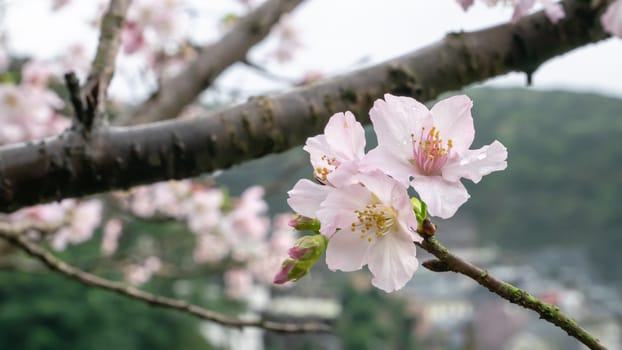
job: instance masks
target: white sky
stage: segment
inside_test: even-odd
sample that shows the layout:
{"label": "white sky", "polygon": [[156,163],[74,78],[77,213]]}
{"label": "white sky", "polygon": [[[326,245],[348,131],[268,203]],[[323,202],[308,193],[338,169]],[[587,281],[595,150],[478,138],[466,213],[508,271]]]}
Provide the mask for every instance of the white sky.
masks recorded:
{"label": "white sky", "polygon": [[[376,63],[430,44],[440,39],[449,31],[474,30],[507,21],[511,16],[512,8],[499,6],[490,8],[478,3],[465,14],[454,0],[307,0],[293,15],[293,23],[300,31],[303,48],[297,51],[294,62],[285,66],[272,63],[267,67],[280,75],[299,77],[309,70],[318,70],[331,74],[340,73],[361,66],[356,63],[366,58],[365,64]],[[15,52],[27,53],[48,56],[65,48],[70,42],[78,40],[91,42],[94,50],[95,33],[82,23],[80,19],[84,14],[95,11],[98,0],[74,0],[78,5],[50,16],[48,0],[0,0],[7,8],[2,28],[8,28],[10,33],[10,49]],[[557,88],[599,93],[622,97],[622,39],[610,39],[603,42],[585,47],[549,61],[534,74],[534,84],[536,88]],[[222,86],[250,86],[249,91],[279,88],[279,85],[257,77],[247,78],[248,69],[238,68],[228,70],[217,83]],[[217,18],[219,11],[231,5],[232,0],[190,0],[196,3],[209,15]],[[521,74],[511,74],[491,80],[488,84],[525,86],[525,77]],[[115,95],[136,94],[134,87],[116,82],[113,87]],[[261,45],[253,50],[251,57],[263,58],[270,47],[270,41],[265,45]],[[198,33],[213,33],[213,27],[196,21],[194,30]]]}

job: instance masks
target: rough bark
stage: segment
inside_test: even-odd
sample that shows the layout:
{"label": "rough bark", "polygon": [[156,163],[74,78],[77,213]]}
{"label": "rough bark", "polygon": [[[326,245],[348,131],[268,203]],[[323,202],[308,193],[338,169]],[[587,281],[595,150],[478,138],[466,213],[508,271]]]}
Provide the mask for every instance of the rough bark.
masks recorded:
{"label": "rough bark", "polygon": [[210,113],[199,119],[169,121],[134,127],[94,130],[87,142],[80,134],[70,131],[58,137],[39,142],[11,145],[0,148],[0,211],[12,211],[28,205],[118,189],[169,179],[179,179],[229,167],[237,163],[288,149],[304,142],[307,137],[321,132],[329,116],[337,111],[351,110],[364,122],[368,121],[367,113],[373,101],[387,93],[412,96],[422,101],[431,99],[443,92],[458,89],[472,83],[512,71],[532,72],[546,60],[574,49],[606,38],[598,19],[603,7],[591,7],[589,2],[566,1],[567,18],[556,25],[551,24],[542,12],[524,18],[515,25],[505,24],[475,32],[450,34],[440,42],[386,62],[312,85],[274,96],[253,98],[243,104]]}

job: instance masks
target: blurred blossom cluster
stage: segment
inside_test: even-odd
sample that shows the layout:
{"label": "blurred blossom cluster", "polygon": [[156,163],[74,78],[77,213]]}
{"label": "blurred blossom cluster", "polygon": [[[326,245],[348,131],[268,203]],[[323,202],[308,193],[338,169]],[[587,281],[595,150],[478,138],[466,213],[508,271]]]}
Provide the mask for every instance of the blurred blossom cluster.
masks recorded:
{"label": "blurred blossom cluster", "polygon": [[[271,283],[273,271],[278,268],[281,259],[295,240],[295,232],[288,224],[289,218],[288,214],[277,215],[272,223],[267,215],[269,205],[263,200],[264,190],[261,186],[254,186],[247,189],[237,198],[232,198],[221,189],[186,180],[163,182],[148,186],[137,187],[126,193],[116,193],[116,198],[122,202],[122,206],[135,215],[142,217],[162,216],[185,222],[187,229],[196,236],[196,243],[193,254],[194,261],[198,264],[224,264],[231,267],[231,273],[226,273],[225,278],[227,288],[239,289],[252,283],[242,283],[248,279],[262,283]],[[243,295],[246,293],[230,292],[230,296]],[[249,276],[243,277],[241,271],[245,271]],[[107,246],[115,246],[108,242]],[[112,235],[118,237],[117,232]]]}
{"label": "blurred blossom cluster", "polygon": [[57,250],[63,250],[69,245],[79,244],[87,241],[91,239],[96,228],[100,225],[102,218],[102,203],[97,199],[79,201],[72,199],[66,199],[59,203],[55,203],[39,205],[23,209],[13,213],[8,217],[8,221],[16,223],[27,223],[48,225],[53,231],[50,237],[51,246]]}
{"label": "blurred blossom cluster", "polygon": [[[101,254],[107,257],[113,256],[118,248],[125,221],[130,220],[133,216],[145,219],[174,220],[183,222],[196,239],[193,255],[195,263],[222,266],[226,268],[224,279],[227,295],[233,298],[244,297],[253,283],[270,284],[274,273],[288,249],[295,241],[296,233],[288,224],[291,214],[277,214],[272,222],[268,216],[268,205],[263,199],[264,189],[258,185],[248,188],[238,198],[230,197],[224,190],[188,180],[163,182],[134,188],[126,192],[114,192],[113,197],[120,212],[112,212],[105,221],[102,201],[96,199],[82,200],[67,199],[59,203],[40,205],[20,210],[8,216],[9,222],[48,225],[52,230],[47,237],[55,250],[63,250],[69,245],[76,245],[92,239],[96,230],[102,225]],[[161,269],[163,262],[154,254],[139,263],[127,264],[123,269],[127,282],[137,285],[144,284]],[[42,239],[33,233],[35,239]]]}
{"label": "blurred blossom cluster", "polygon": [[0,83],[0,144],[5,144],[38,139],[59,133],[70,125],[70,120],[58,112],[65,104],[55,92],[48,88],[49,81],[58,74],[61,68],[58,64],[35,60],[30,60],[23,65],[21,71],[21,79],[19,83],[11,81],[11,76],[7,75],[5,81]]}

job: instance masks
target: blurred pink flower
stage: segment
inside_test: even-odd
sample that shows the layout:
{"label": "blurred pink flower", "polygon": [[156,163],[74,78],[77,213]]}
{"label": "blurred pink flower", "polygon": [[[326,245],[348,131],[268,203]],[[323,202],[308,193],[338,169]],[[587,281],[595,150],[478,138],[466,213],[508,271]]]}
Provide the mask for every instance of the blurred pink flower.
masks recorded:
{"label": "blurred pink flower", "polygon": [[232,227],[238,234],[241,239],[248,238],[258,240],[263,239],[268,233],[270,222],[267,216],[268,206],[264,199],[265,190],[260,186],[253,186],[248,188],[242,193],[238,202],[233,210],[228,215]]}
{"label": "blurred pink flower", "polygon": [[208,233],[212,231],[214,227],[218,225],[223,215],[221,208],[225,199],[223,192],[219,189],[201,187],[197,187],[192,193],[184,205],[187,224],[190,230],[195,233]]}
{"label": "blurred pink flower", "polygon": [[122,233],[123,226],[121,220],[117,218],[112,218],[107,221],[104,227],[103,231],[103,235],[101,245],[101,251],[104,256],[109,256],[115,253],[118,247],[118,240]]}
{"label": "blurred pink flower", "polygon": [[377,100],[369,113],[378,139],[378,147],[369,152],[363,162],[362,168],[369,170],[380,169],[406,186],[410,183],[427,205],[430,215],[446,218],[451,217],[470,196],[459,179],[466,178],[478,183],[483,176],[506,168],[507,150],[498,140],[477,150],[469,150],[475,134],[471,113],[472,101],[465,95],[454,96],[440,101],[429,111],[424,105],[409,97],[397,97],[386,93],[385,100]]}
{"label": "blurred pink flower", "polygon": [[[565,12],[562,5],[558,2],[555,2],[551,0],[538,0],[542,5],[547,16],[552,23],[556,23],[565,17]],[[512,22],[517,22],[519,19],[528,14],[532,7],[536,4],[536,0],[513,0],[512,4],[514,7],[514,12],[512,18]],[[475,0],[455,0],[460,4],[464,11],[468,10],[473,4]],[[495,6],[499,1],[497,0],[483,0],[489,6]]]}
{"label": "blurred pink flower", "polygon": [[[82,243],[90,239],[93,235],[95,229],[99,226],[101,219],[102,203],[98,200],[92,200],[82,201],[74,204],[64,204],[72,209],[68,210],[69,224],[63,227],[54,234],[51,244],[54,249],[59,250],[65,249],[68,244],[77,244]],[[67,203],[72,202],[63,201]]]}
{"label": "blurred pink flower", "polygon": [[235,299],[241,299],[245,297],[250,291],[253,285],[253,279],[251,274],[248,270],[239,268],[234,268],[226,271],[224,275],[225,287],[225,292],[228,297]]}
{"label": "blurred pink flower", "polygon": [[143,263],[139,264],[132,264],[125,267],[124,271],[125,279],[128,283],[133,285],[138,286],[142,285],[148,282],[152,277],[154,273],[158,272],[161,268],[162,264],[159,258],[155,256],[148,257]]}
{"label": "blurred pink flower", "polygon": [[230,253],[230,245],[224,237],[207,233],[197,235],[197,241],[193,256],[196,263],[206,263],[213,264],[221,261]]}
{"label": "blurred pink flower", "polygon": [[618,37],[622,38],[622,0],[617,0],[609,5],[606,11],[601,18],[601,23],[604,29],[609,33]]}

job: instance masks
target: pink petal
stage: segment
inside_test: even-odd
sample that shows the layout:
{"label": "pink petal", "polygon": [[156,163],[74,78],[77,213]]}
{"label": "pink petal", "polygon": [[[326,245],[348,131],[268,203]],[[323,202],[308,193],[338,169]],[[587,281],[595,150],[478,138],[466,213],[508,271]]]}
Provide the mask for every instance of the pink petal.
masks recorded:
{"label": "pink petal", "polygon": [[297,213],[310,218],[317,218],[317,212],[320,208],[320,204],[325,200],[327,196],[334,188],[327,186],[318,185],[307,179],[300,179],[288,193],[289,197],[287,201],[290,207]]}
{"label": "pink petal", "polygon": [[329,269],[333,271],[337,270],[348,271],[353,271],[361,269],[363,265],[372,244],[365,239],[359,237],[359,235],[346,230],[340,230],[333,235],[328,244],[326,252],[326,262]]}
{"label": "pink petal", "polygon": [[540,1],[544,8],[545,13],[551,22],[555,24],[565,17],[565,12],[563,6],[559,3],[554,2],[550,0],[540,0]]}
{"label": "pink petal", "polygon": [[514,7],[515,5],[513,16],[511,21],[515,23],[528,13],[529,9],[535,4],[535,0],[514,0]]}
{"label": "pink petal", "polygon": [[450,182],[445,180],[440,176],[421,176],[412,180],[411,184],[418,193],[420,197],[428,206],[428,211],[430,215],[445,219],[453,216],[459,207],[467,201],[470,196],[461,182]]}
{"label": "pink petal", "polygon": [[434,124],[440,132],[440,136],[443,140],[447,141],[451,139],[453,144],[452,151],[461,154],[469,149],[473,141],[475,132],[471,113],[471,109],[473,104],[472,100],[466,95],[457,95],[441,100],[434,105],[431,110],[434,120]]}
{"label": "pink petal", "polygon": [[379,145],[400,157],[410,157],[412,153],[411,134],[420,132],[421,128],[432,122],[427,107],[413,99],[408,97],[397,97],[389,94],[385,94],[385,101],[380,99],[376,100],[373,107],[370,111],[370,116],[378,141]]}
{"label": "pink petal", "polygon": [[373,275],[372,284],[386,292],[392,292],[401,289],[412,277],[418,266],[418,261],[416,258],[416,247],[412,240],[406,235],[395,232],[387,235],[375,241],[374,247],[368,253],[366,258],[369,269]]}
{"label": "pink petal", "polygon": [[342,160],[358,160],[362,158],[364,154],[365,143],[366,143],[364,130],[361,124],[357,122],[354,116],[350,111],[343,113],[337,113],[330,118],[325,128],[324,132],[327,141],[336,156]]}
{"label": "pink petal", "polygon": [[462,178],[466,178],[476,183],[480,181],[482,177],[495,171],[504,170],[507,166],[507,149],[500,142],[495,140],[492,144],[483,147],[477,150],[468,150],[461,159],[457,159],[453,162],[446,165],[442,170],[442,175],[445,180],[453,182],[459,181]]}
{"label": "pink petal", "polygon": [[604,29],[611,34],[622,38],[622,0],[617,0],[609,5],[605,13],[601,18],[601,23]]}

